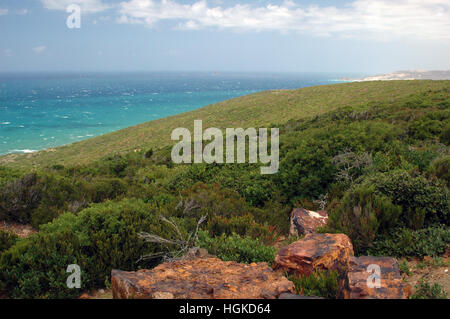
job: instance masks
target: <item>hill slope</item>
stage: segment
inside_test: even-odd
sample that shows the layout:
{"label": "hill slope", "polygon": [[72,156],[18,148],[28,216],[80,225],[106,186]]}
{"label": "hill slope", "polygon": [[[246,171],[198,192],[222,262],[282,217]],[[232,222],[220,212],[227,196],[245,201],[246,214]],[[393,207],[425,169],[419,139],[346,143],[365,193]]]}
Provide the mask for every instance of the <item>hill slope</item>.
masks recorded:
{"label": "hill slope", "polygon": [[396,81],[394,82],[376,82],[350,83],[304,88],[296,90],[286,90],[268,91],[229,100],[193,111],[127,128],[119,131],[80,142],[31,154],[22,155],[14,154],[0,157],[0,165],[21,168],[34,168],[57,164],[68,165],[88,163],[100,159],[108,154],[127,152],[136,149],[157,148],[166,146],[171,144],[170,136],[173,129],[180,127],[192,128],[194,119],[202,119],[204,127],[216,127],[220,128],[235,127],[264,127],[273,123],[282,124],[291,119],[299,119],[313,115],[318,115],[345,106],[351,106],[355,107],[372,102],[386,102],[431,89],[437,90],[449,85],[447,81]]}
{"label": "hill slope", "polygon": [[[63,270],[70,264],[79,264],[83,271],[83,287],[86,291],[102,288],[109,282],[112,269],[130,271],[152,268],[167,258],[179,258],[192,246],[199,246],[223,260],[243,263],[262,262],[273,264],[276,252],[274,245],[283,245],[281,235],[290,242],[290,214],[295,206],[315,211],[324,209],[328,214],[328,224],[320,231],[345,234],[350,238],[356,256],[394,256],[400,258],[420,258],[433,255],[432,262],[444,265],[438,256],[444,256],[450,244],[450,82],[412,81],[391,83],[361,83],[319,87],[291,91],[267,92],[229,101],[193,112],[127,129],[108,135],[29,157],[19,156],[12,164],[18,166],[87,162],[106,154],[142,145],[168,145],[170,131],[177,126],[191,126],[193,120],[199,118],[219,127],[275,124],[280,130],[280,168],[277,174],[261,175],[260,164],[196,164],[176,165],[171,161],[170,146],[155,150],[151,156],[146,150],[105,157],[88,165],[40,168],[33,172],[0,166],[0,222],[30,224],[40,232],[22,240],[0,230],[0,295],[16,298],[77,298],[82,291],[66,288],[67,275]],[[290,277],[302,293],[329,298],[335,296],[339,278],[314,275],[306,281]],[[416,289],[416,298],[444,298],[440,285],[431,287],[425,282]],[[142,239],[142,232],[163,238],[160,244]],[[403,259],[402,268],[409,267]],[[149,138],[143,141],[139,134]]]}

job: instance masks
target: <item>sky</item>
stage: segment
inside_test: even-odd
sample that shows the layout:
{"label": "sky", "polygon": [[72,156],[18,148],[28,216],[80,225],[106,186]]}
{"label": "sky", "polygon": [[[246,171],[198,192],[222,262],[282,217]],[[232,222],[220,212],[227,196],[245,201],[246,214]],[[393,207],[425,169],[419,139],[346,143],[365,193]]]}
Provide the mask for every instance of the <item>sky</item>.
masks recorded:
{"label": "sky", "polygon": [[[211,71],[272,72],[336,72],[376,74],[402,70],[450,70],[450,0],[288,0],[284,1],[268,0],[81,0],[0,0],[0,72],[57,71]],[[69,28],[67,21],[76,22],[71,15],[77,11],[66,12],[74,4],[80,7],[80,28]]]}

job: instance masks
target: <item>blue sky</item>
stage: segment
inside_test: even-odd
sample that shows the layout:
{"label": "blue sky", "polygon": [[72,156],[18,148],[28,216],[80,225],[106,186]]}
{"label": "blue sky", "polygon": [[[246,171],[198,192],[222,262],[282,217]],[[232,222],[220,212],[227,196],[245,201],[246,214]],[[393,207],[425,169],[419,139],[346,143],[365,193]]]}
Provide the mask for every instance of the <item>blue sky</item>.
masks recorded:
{"label": "blue sky", "polygon": [[[290,1],[202,0],[198,1],[178,0],[0,0],[0,72],[23,71],[248,71],[275,72],[338,72],[379,73],[408,69],[450,69],[450,0],[354,0],[350,1],[300,0]],[[65,23],[70,14],[65,11],[69,4],[79,4],[81,9],[81,29],[69,29]]]}

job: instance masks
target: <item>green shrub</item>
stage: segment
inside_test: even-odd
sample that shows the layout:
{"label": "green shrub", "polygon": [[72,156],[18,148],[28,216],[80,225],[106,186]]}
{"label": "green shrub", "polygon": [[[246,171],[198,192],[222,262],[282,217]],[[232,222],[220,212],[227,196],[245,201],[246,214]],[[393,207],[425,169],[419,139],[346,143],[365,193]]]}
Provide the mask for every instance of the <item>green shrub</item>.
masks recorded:
{"label": "green shrub", "polygon": [[[402,206],[404,211],[420,209],[425,209],[426,213],[425,220],[425,224],[428,225],[437,222],[448,224],[449,220],[450,204],[450,195],[447,186],[438,180],[430,180],[423,176],[413,176],[407,172],[403,171],[394,171],[387,173],[377,175],[368,179],[367,184],[374,185],[377,192],[390,198],[394,204]],[[405,213],[404,217],[408,216]],[[406,223],[405,219],[402,220]]]}
{"label": "green shrub", "polygon": [[[32,236],[29,239],[20,241],[14,246],[2,254],[0,261],[0,281],[4,282],[7,290],[10,297],[17,298],[72,298],[80,294],[77,289],[69,289],[65,286],[68,275],[66,272],[67,266],[71,264],[78,264],[84,271],[85,267],[85,262],[81,255],[81,249],[79,239],[70,231],[58,231],[52,234],[46,233]],[[82,277],[82,281],[86,281],[86,277],[83,270]]]}
{"label": "green shrub", "polygon": [[[75,297],[80,291],[67,289],[65,285],[68,274],[64,273],[69,264],[78,264],[82,270],[82,289],[89,289],[102,286],[109,278],[111,269],[136,270],[138,266],[137,262],[142,255],[158,252],[162,248],[154,244],[148,244],[139,239],[138,233],[144,231],[159,235],[165,238],[173,238],[174,232],[162,225],[158,216],[159,211],[139,200],[125,200],[118,202],[111,202],[95,205],[82,211],[76,216],[70,213],[62,215],[51,223],[41,226],[40,232],[20,242],[3,253],[0,260],[0,268],[1,278],[11,292],[11,297],[24,298],[56,298]],[[147,266],[155,265],[156,259],[149,264],[141,264]]]}
{"label": "green shrub", "polygon": [[38,182],[38,178],[37,174],[33,173],[24,176],[9,183],[0,190],[0,220],[15,221],[23,223],[28,223],[31,217],[30,212],[38,206],[42,196],[42,190]]}
{"label": "green shrub", "polygon": [[166,185],[170,183],[171,174],[175,174],[177,170],[175,169],[171,170],[165,165],[149,165],[139,169],[136,173],[135,176],[136,181],[147,184],[155,183],[156,184]]}
{"label": "green shrub", "polygon": [[253,215],[247,214],[249,215],[230,217],[232,218],[226,218],[218,216],[212,217],[208,223],[207,228],[212,236],[215,237],[224,234],[228,236],[232,235],[234,233],[241,236],[248,236],[254,238],[260,238],[263,242],[268,244],[273,242],[275,240],[275,236],[273,228],[261,225],[255,222]]}
{"label": "green shrub", "polygon": [[263,208],[259,208],[252,212],[254,218],[257,223],[262,224],[270,225],[274,230],[277,234],[281,234],[287,236],[289,233],[290,224],[289,220],[290,213],[292,210],[292,206],[282,204],[283,198],[277,194],[274,196],[274,200],[270,200],[266,202]]}
{"label": "green shrub", "polygon": [[11,247],[17,242],[18,238],[19,237],[15,234],[4,230],[0,230],[0,257],[3,252],[7,250]]}
{"label": "green shrub", "polygon": [[11,182],[16,179],[20,178],[23,175],[21,171],[0,165],[0,189],[4,187],[7,184]]}
{"label": "green shrub", "polygon": [[447,183],[447,188],[450,184],[450,156],[445,156],[437,159],[432,162],[429,168],[429,173]]}
{"label": "green shrub", "polygon": [[219,185],[224,189],[234,190],[238,194],[249,204],[260,207],[271,197],[271,194],[275,189],[273,182],[260,174],[259,166],[255,164],[242,164],[236,165],[226,164],[220,165],[195,164],[187,166],[185,170],[181,171],[177,177],[172,180],[171,188],[180,190],[192,188],[195,184],[201,183],[213,185],[215,184]]}
{"label": "green shrub", "polygon": [[339,283],[339,275],[337,271],[316,270],[309,275],[302,275],[292,274],[287,276],[288,280],[292,281],[295,287],[296,293],[301,295],[310,296],[320,297],[328,299],[335,299],[337,298]]}
{"label": "green shrub", "polygon": [[408,150],[405,155],[405,159],[410,163],[415,165],[418,167],[421,172],[426,171],[432,162],[438,155],[437,153],[429,150],[424,149],[426,150]]}
{"label": "green shrub", "polygon": [[402,259],[399,263],[399,269],[401,274],[405,274],[409,276],[411,275],[410,267],[409,266],[408,262],[404,259]]}
{"label": "green shrub", "polygon": [[407,223],[407,226],[412,229],[415,230],[421,229],[424,225],[425,220],[426,210],[422,208],[417,208],[414,210],[410,208],[408,210],[405,218]]}
{"label": "green shrub", "polygon": [[180,217],[195,217],[198,219],[204,215],[210,218],[217,216],[228,218],[234,216],[241,216],[246,215],[254,209],[235,191],[221,188],[218,184],[210,185],[199,183],[192,187],[181,192],[182,197],[180,203],[177,208],[176,214]]}
{"label": "green shrub", "polygon": [[111,200],[117,197],[126,193],[128,188],[126,183],[122,179],[114,178],[109,178],[105,179],[100,179],[93,181],[89,188],[90,188],[92,196],[91,198],[92,202],[96,203],[100,203],[106,200]]}
{"label": "green shrub", "polygon": [[422,279],[415,287],[416,291],[415,292],[410,298],[411,299],[447,299],[447,293],[443,287],[439,284],[435,283],[432,285],[424,280]]}
{"label": "green shrub", "polygon": [[123,176],[123,174],[128,165],[128,160],[126,157],[119,155],[112,155],[114,156],[109,156],[105,158],[102,162],[102,167],[106,167],[108,173],[109,173],[113,176],[119,177]]}
{"label": "green shrub", "polygon": [[416,109],[417,108],[425,108],[430,107],[430,102],[425,93],[421,93],[419,94],[415,94],[410,96],[406,99],[405,104],[408,108]]}
{"label": "green shrub", "polygon": [[440,226],[434,226],[418,230],[415,231],[407,228],[398,228],[392,229],[387,235],[382,235],[375,240],[373,247],[369,250],[369,254],[380,256],[393,256],[397,257],[410,256],[415,256],[419,257],[428,256],[435,256],[443,254],[447,248],[450,241],[450,228],[444,225]]}
{"label": "green shrub", "polygon": [[442,131],[439,137],[440,138],[440,142],[448,146],[449,144],[450,146],[450,123],[448,123],[444,129]]}
{"label": "green shrub", "polygon": [[50,222],[59,216],[63,213],[63,209],[61,209],[57,207],[47,207],[43,205],[41,206],[31,212],[30,224],[35,228],[39,228],[39,226]]}
{"label": "green shrub", "polygon": [[[407,161],[406,158],[408,157],[409,151],[407,145],[398,143],[392,143],[391,145],[387,145],[383,150],[375,153],[374,158],[374,167],[377,172],[388,172],[395,169],[410,170],[416,166],[414,164]],[[410,155],[409,158],[413,158]]]}
{"label": "green shrub", "polygon": [[87,206],[87,204],[93,202],[97,203],[116,198],[128,192],[128,186],[124,179],[99,177],[95,178],[84,178],[64,175],[65,172],[53,171],[44,171],[26,175],[7,184],[0,191],[0,220],[5,220],[16,221],[22,223],[30,223],[35,227],[47,223],[51,221],[65,211],[70,211],[76,213]]}
{"label": "green shrub", "polygon": [[[331,162],[331,157],[327,152],[327,149],[330,154],[328,142],[321,138],[315,141],[310,138],[308,140],[291,142],[295,145],[286,146],[285,154],[280,160],[280,171],[273,178],[280,191],[287,196],[291,203],[298,201],[304,198],[316,198],[322,194],[326,193],[327,186],[333,181],[335,173],[335,168]],[[283,145],[279,153],[283,153]]]}
{"label": "green shrub", "polygon": [[401,207],[392,204],[389,198],[382,196],[376,195],[373,188],[359,187],[346,193],[341,203],[335,208],[329,212],[329,219],[328,226],[333,232],[340,231],[348,235],[352,241],[356,253],[362,253],[372,246],[372,243],[379,233],[387,232],[391,228],[397,224],[398,219],[402,212]]}
{"label": "green shrub", "polygon": [[430,139],[438,136],[442,133],[444,124],[440,120],[436,120],[425,118],[426,119],[421,119],[414,122],[409,126],[408,131],[409,136],[413,137],[413,138],[421,140]]}
{"label": "green shrub", "polygon": [[223,235],[214,238],[210,237],[208,233],[202,230],[199,234],[199,238],[200,246],[208,250],[209,253],[225,261],[236,261],[242,263],[265,262],[269,265],[272,265],[276,255],[276,249],[269,246],[265,246],[261,240],[248,237],[244,238],[238,235],[234,234],[230,236]]}

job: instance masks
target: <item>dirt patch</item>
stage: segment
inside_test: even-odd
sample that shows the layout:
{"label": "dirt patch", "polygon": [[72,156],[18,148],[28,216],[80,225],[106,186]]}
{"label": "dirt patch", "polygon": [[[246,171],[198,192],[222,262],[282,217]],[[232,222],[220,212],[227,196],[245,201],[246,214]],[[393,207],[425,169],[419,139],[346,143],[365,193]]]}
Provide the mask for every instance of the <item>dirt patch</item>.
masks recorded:
{"label": "dirt patch", "polygon": [[19,237],[21,238],[25,238],[30,236],[33,234],[37,233],[37,229],[36,231],[31,225],[27,225],[11,222],[0,221],[0,230],[4,230],[15,234]]}
{"label": "dirt patch", "polygon": [[416,291],[415,286],[422,280],[434,285],[436,283],[443,287],[443,288],[447,293],[450,299],[450,250],[448,250],[444,256],[436,258],[428,257],[424,257],[424,259],[417,259],[407,260],[409,268],[410,273],[409,275],[404,273],[403,276],[404,280],[413,287],[413,293]]}
{"label": "dirt patch", "polygon": [[4,164],[2,165],[7,165],[7,164],[15,162],[18,156],[17,154],[8,154],[10,155],[6,155],[0,158],[0,163]]}

